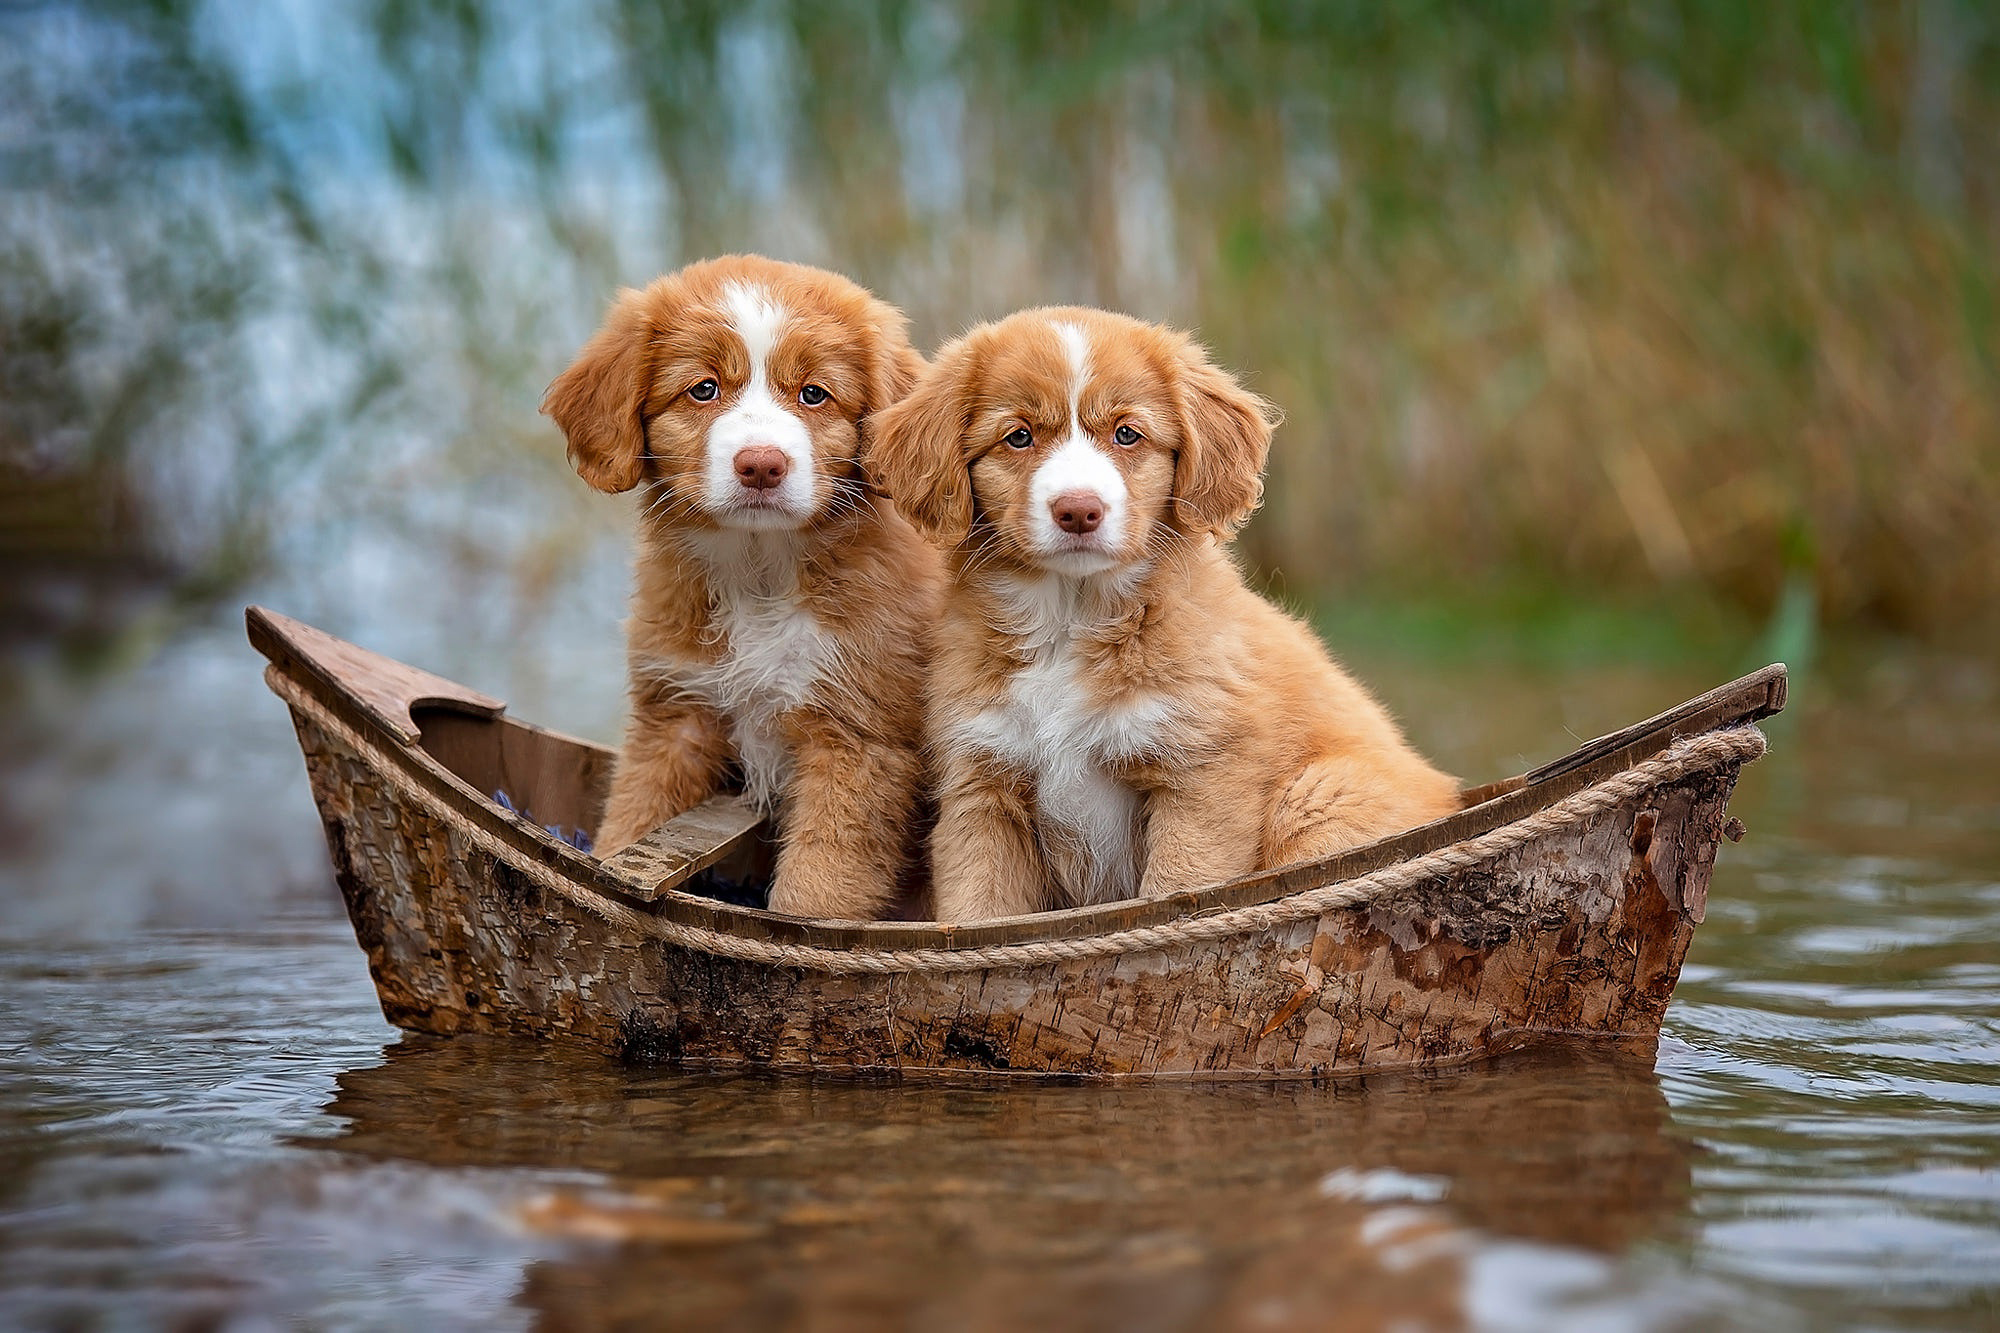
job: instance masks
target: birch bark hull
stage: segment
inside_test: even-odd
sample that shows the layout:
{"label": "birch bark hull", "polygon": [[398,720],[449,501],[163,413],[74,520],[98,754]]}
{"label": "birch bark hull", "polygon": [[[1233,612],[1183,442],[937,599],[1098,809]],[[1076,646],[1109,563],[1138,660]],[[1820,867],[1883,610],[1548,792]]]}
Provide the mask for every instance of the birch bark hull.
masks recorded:
{"label": "birch bark hull", "polygon": [[[585,1044],[624,1061],[844,1073],[951,1073],[1228,1078],[1322,1077],[1447,1066],[1511,1050],[1549,1033],[1636,1043],[1654,1042],[1705,900],[1740,762],[1724,762],[1645,789],[1576,825],[1530,838],[1473,866],[1419,880],[1364,904],[1222,936],[1085,958],[972,968],[842,972],[727,956],[631,928],[645,911],[692,913],[722,928],[786,939],[789,922],[667,893],[652,902],[584,881],[550,892],[552,868],[589,863],[532,828],[468,824],[478,793],[433,763],[416,742],[431,729],[412,722],[407,735],[370,735],[366,709],[343,710],[341,692],[320,690],[317,706],[291,708],[340,888],[390,1023],[435,1035],[478,1032]],[[601,751],[526,728],[510,744],[587,787],[602,780]],[[798,938],[897,945],[957,939],[949,929],[803,923]],[[465,695],[454,725],[509,728],[496,701]],[[1076,924],[1023,922],[993,938],[1077,937]],[[1732,724],[1783,706],[1781,668],[1774,688],[1729,715]],[[1158,915],[1157,904],[1100,914],[1107,931]],[[1527,794],[1558,776],[1528,777],[1470,794]],[[519,775],[553,793],[555,778],[517,758]],[[1588,764],[1616,772],[1622,752],[1613,746]],[[1316,882],[1308,867],[1281,886],[1296,893]],[[590,791],[569,793],[569,809],[588,810]],[[325,685],[298,672],[288,688]],[[1475,819],[1483,803],[1444,824]]]}

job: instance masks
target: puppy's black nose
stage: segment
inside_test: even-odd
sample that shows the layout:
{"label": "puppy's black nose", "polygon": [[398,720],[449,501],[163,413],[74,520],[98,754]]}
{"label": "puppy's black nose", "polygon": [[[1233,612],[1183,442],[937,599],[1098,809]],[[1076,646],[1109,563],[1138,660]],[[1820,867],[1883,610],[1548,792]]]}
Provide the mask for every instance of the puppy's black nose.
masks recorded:
{"label": "puppy's black nose", "polygon": [[1065,532],[1078,535],[1094,532],[1103,522],[1105,507],[1101,498],[1092,491],[1070,491],[1055,497],[1050,503],[1051,513],[1058,526]]}
{"label": "puppy's black nose", "polygon": [[734,470],[741,484],[757,491],[773,489],[780,485],[788,473],[789,465],[785,454],[777,447],[766,445],[752,445],[739,450],[734,459]]}

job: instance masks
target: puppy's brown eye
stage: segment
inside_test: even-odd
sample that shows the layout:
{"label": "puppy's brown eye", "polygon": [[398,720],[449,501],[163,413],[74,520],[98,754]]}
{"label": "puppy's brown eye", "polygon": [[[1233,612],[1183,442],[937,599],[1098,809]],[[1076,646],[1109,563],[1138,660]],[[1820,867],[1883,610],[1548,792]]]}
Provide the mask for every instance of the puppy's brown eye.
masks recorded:
{"label": "puppy's brown eye", "polygon": [[815,384],[806,384],[799,393],[799,401],[806,406],[817,406],[827,401],[830,397],[829,392],[822,386]]}
{"label": "puppy's brown eye", "polygon": [[1002,442],[1011,448],[1021,450],[1029,448],[1034,441],[1031,432],[1025,428],[1017,428],[1004,437]]}
{"label": "puppy's brown eye", "polygon": [[1124,447],[1129,447],[1136,444],[1142,437],[1138,431],[1129,425],[1120,425],[1114,433],[1114,443]]}
{"label": "puppy's brown eye", "polygon": [[695,401],[704,403],[712,401],[718,396],[719,386],[716,380],[710,378],[702,381],[691,387],[687,392],[689,397]]}

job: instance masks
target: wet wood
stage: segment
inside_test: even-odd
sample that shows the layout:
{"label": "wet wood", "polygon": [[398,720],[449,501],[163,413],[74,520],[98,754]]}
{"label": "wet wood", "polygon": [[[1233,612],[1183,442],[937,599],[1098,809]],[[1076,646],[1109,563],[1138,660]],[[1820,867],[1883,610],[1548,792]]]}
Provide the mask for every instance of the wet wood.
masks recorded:
{"label": "wet wood", "polygon": [[630,896],[649,901],[665,890],[679,887],[757,838],[765,825],[762,816],[739,796],[721,795],[704,802],[605,860],[608,870],[630,881]]}
{"label": "wet wood", "polygon": [[[390,751],[403,782],[418,782],[434,805],[402,795],[377,762],[296,709],[293,714],[342,890],[390,1022],[425,1033],[494,1032],[581,1042],[628,1060],[820,1070],[963,1071],[1271,1078],[1434,1067],[1505,1051],[1548,1032],[1653,1039],[1705,899],[1735,765],[1658,787],[1586,824],[1364,906],[1211,941],[1075,962],[954,972],[841,975],[736,960],[659,941],[541,888],[521,867],[534,863],[629,907],[749,938],[840,946],[941,948],[1103,932],[1332,883],[1515,820],[1702,729],[1766,715],[1783,704],[1783,668],[1773,668],[1582,749],[1481,806],[1368,849],[1195,893],[963,928],[903,923],[809,923],[703,900],[670,887],[682,866],[754,831],[728,803],[634,856],[602,863],[503,813],[442,761],[487,753],[467,735]],[[334,687],[341,677],[279,656],[272,666],[353,727],[414,687],[372,693],[365,708]],[[571,784],[602,781],[575,742],[541,732],[539,742],[493,753],[538,754]],[[455,830],[440,809],[470,819],[509,848],[495,857]],[[457,715],[456,727],[518,727],[504,718]],[[540,775],[515,771],[525,790],[541,792]],[[572,791],[570,810],[600,800]],[[313,647],[294,633],[288,651]]]}
{"label": "wet wood", "polygon": [[[1784,667],[1773,665],[1659,715],[1646,723],[1591,743],[1533,774],[1498,784],[1506,793],[1439,821],[1314,864],[1279,869],[1210,888],[965,926],[808,921],[714,903],[688,894],[665,891],[648,905],[661,916],[691,926],[728,929],[750,938],[829,947],[965,948],[1038,939],[1071,938],[1174,920],[1193,914],[1260,902],[1397,863],[1432,847],[1466,839],[1503,826],[1663,750],[1680,736],[1767,717],[1784,705]],[[525,821],[508,820],[491,802],[489,791],[422,751],[406,746],[398,761],[404,772],[463,815],[517,844],[521,853],[609,895],[624,897],[632,889],[628,881]],[[273,660],[271,668],[308,687],[324,706],[365,731],[385,729],[350,698],[349,675],[327,671],[301,646],[307,640],[258,634],[258,623],[300,624],[252,607],[252,641]],[[370,662],[405,671],[402,665],[336,640],[347,662]],[[459,714],[460,725],[523,729],[526,725],[498,715],[480,718]],[[603,757],[595,772],[604,773],[610,752],[583,742],[568,741]],[[424,712],[427,727],[443,720],[437,710]]]}
{"label": "wet wood", "polygon": [[595,830],[601,820],[615,753],[609,749],[505,717],[469,715],[454,708],[420,704],[409,710],[421,731],[419,747],[484,798],[503,790],[528,824]]}
{"label": "wet wood", "polygon": [[491,718],[504,711],[505,703],[447,679],[366,650],[289,617],[255,606],[246,609],[246,625],[251,644],[267,658],[305,672],[351,702],[356,709],[404,743],[416,742],[422,733],[412,716],[412,709],[423,704]]}

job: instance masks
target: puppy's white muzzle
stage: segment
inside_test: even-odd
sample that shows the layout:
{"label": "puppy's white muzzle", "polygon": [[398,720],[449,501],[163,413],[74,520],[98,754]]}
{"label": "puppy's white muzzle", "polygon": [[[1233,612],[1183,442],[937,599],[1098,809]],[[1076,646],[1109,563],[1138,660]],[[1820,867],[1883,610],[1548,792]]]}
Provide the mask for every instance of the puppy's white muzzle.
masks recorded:
{"label": "puppy's white muzzle", "polygon": [[814,508],[814,480],[811,436],[802,420],[776,403],[760,379],[747,386],[735,404],[711,425],[706,442],[704,508],[725,526],[751,528],[793,528],[811,519]]}
{"label": "puppy's white muzzle", "polygon": [[1029,523],[1034,551],[1044,566],[1057,573],[1079,575],[1100,572],[1119,563],[1128,522],[1129,493],[1123,474],[1102,448],[1074,430],[1035,471],[1029,488]]}

